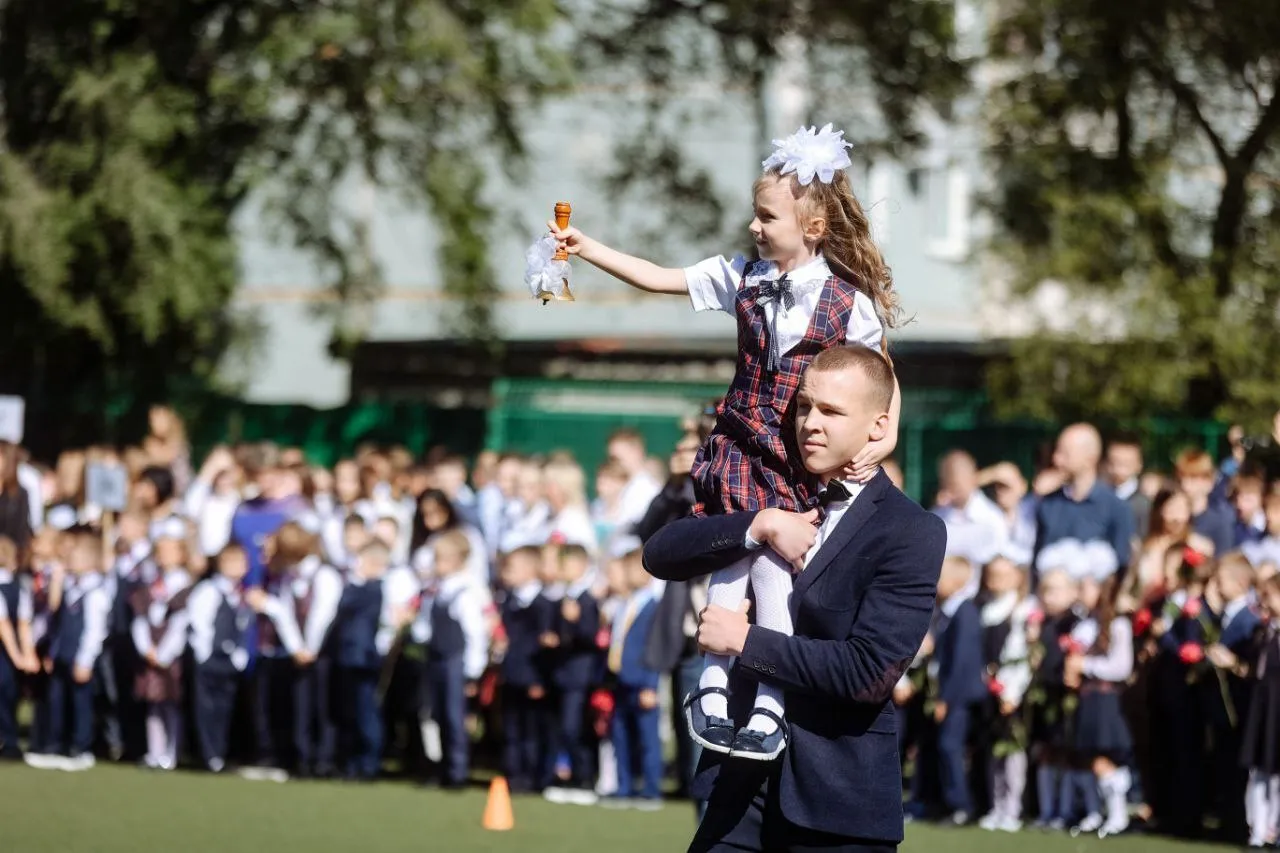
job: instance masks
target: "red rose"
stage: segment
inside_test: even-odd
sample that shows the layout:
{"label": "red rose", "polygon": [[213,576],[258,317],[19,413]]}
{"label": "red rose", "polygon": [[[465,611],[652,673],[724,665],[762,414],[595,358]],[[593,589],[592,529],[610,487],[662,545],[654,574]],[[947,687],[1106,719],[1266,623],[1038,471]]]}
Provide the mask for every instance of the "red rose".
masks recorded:
{"label": "red rose", "polygon": [[1188,642],[1179,647],[1178,654],[1179,658],[1184,664],[1191,665],[1197,664],[1204,660],[1205,656],[1203,648],[1198,644]]}
{"label": "red rose", "polygon": [[561,546],[567,543],[567,539],[563,532],[559,531],[555,531],[549,536],[548,545]]}
{"label": "red rose", "polygon": [[1065,654],[1083,654],[1084,648],[1082,643],[1069,635],[1064,635],[1059,637],[1059,647]]}
{"label": "red rose", "polygon": [[1003,693],[1005,689],[1005,685],[996,678],[991,678],[988,683],[988,688],[991,694],[996,697],[1000,697]]}
{"label": "red rose", "polygon": [[602,627],[597,631],[596,638],[596,644],[599,649],[609,649],[611,644],[611,630],[607,627]]}
{"label": "red rose", "polygon": [[1193,568],[1198,568],[1203,565],[1206,559],[1205,555],[1188,545],[1183,547],[1183,562],[1187,565]]}
{"label": "red rose", "polygon": [[1153,616],[1149,608],[1142,608],[1133,615],[1133,633],[1136,635],[1141,635],[1147,632],[1153,623]]}
{"label": "red rose", "polygon": [[1058,645],[1060,650],[1068,653],[1072,639],[1069,635],[1063,634],[1058,637]]}
{"label": "red rose", "polygon": [[1045,616],[1044,612],[1039,608],[1034,608],[1027,614],[1026,621],[1027,625],[1038,625],[1043,623]]}
{"label": "red rose", "polygon": [[1190,619],[1196,619],[1200,616],[1202,609],[1202,601],[1198,598],[1189,598],[1184,605],[1182,611],[1183,615]]}

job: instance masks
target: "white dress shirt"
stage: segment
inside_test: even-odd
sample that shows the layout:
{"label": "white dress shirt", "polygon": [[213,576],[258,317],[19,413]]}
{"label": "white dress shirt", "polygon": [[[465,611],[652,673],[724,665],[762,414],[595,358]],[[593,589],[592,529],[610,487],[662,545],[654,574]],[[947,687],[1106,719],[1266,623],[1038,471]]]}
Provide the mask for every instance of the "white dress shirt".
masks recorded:
{"label": "white dress shirt", "polygon": [[[138,653],[144,657],[154,651],[160,666],[167,666],[174,662],[186,646],[189,616],[184,609],[170,615],[170,603],[175,596],[191,584],[190,576],[185,569],[174,569],[164,573],[157,583],[159,594],[152,597],[146,612],[135,615],[131,625],[131,634]],[[158,643],[153,642],[153,628],[165,628]]]}
{"label": "white dress shirt", "polygon": [[465,639],[464,664],[464,675],[469,680],[477,680],[482,676],[488,662],[489,638],[484,612],[487,602],[485,597],[479,594],[474,584],[464,571],[441,580],[434,597],[424,597],[422,604],[412,629],[413,639],[419,643],[429,643],[432,635],[430,615],[436,599],[447,602],[449,616],[460,625]]}
{"label": "white dress shirt", "polygon": [[184,499],[184,513],[196,523],[201,552],[208,557],[216,556],[230,541],[233,518],[242,498],[235,490],[225,494],[215,493],[206,481],[197,478],[188,489]]}
{"label": "white dress shirt", "polygon": [[[744,286],[758,286],[761,282],[777,280],[780,276],[776,263],[769,261],[756,263],[751,274],[743,276],[749,261],[741,255],[729,260],[722,256],[707,259],[684,270],[692,305],[696,311],[719,310],[734,316],[737,291]],[[794,305],[788,310],[773,299],[765,303],[766,318],[778,344],[778,353],[784,355],[798,345],[807,333],[818,306],[824,283],[833,275],[824,258],[820,255],[788,274]],[[847,325],[845,342],[878,349],[884,332],[873,303],[864,293],[858,290]]]}
{"label": "white dress shirt", "polygon": [[375,640],[375,644],[379,654],[384,656],[388,654],[394,643],[398,630],[395,623],[396,616],[421,592],[422,587],[417,575],[408,565],[402,565],[388,570],[382,581],[383,589],[383,605],[379,628]]}
{"label": "white dress shirt", "polygon": [[318,655],[336,616],[344,584],[341,574],[334,568],[323,563],[319,557],[312,556],[305,559],[296,569],[296,576],[288,583],[295,598],[304,598],[310,590],[311,600],[305,626],[301,626],[303,646],[312,657]]}
{"label": "white dress shirt", "polygon": [[[190,646],[197,663],[205,663],[212,657],[217,613],[224,600],[233,608],[238,610],[242,604],[238,585],[220,575],[202,581],[195,586],[187,602],[187,609],[190,632]],[[246,668],[248,659],[247,650],[239,646],[221,650],[230,656],[232,665],[241,672]],[[248,617],[246,613],[246,624],[239,626],[242,631],[247,628]]]}
{"label": "white dress shirt", "polygon": [[[815,541],[805,556],[804,565],[807,568],[836,527],[864,489],[865,485],[852,481],[841,481],[851,496],[847,500],[830,502],[825,506],[823,520],[819,526]],[[762,543],[758,542],[752,538],[748,532],[745,542],[746,547],[750,550],[756,550],[762,547]]]}
{"label": "white dress shirt", "polygon": [[107,634],[112,601],[100,575],[95,573],[68,580],[63,599],[63,607],[83,601],[84,628],[75,659],[75,666],[91,670],[102,650]]}
{"label": "white dress shirt", "polygon": [[[1084,677],[1116,683],[1125,683],[1133,672],[1133,650],[1131,621],[1126,617],[1113,618],[1110,627],[1110,643],[1106,656],[1086,654],[1083,663],[1082,673]],[[1097,639],[1099,628],[1095,618],[1091,616],[1079,622],[1070,634],[1086,651],[1093,646]]]}
{"label": "white dress shirt", "polygon": [[[23,622],[29,623],[33,620],[34,612],[33,599],[31,591],[28,585],[20,582],[18,593],[17,608],[16,614],[10,614],[4,597],[0,597],[0,620],[12,619],[14,623]],[[14,573],[8,569],[0,569],[0,585],[12,583],[14,579]]]}
{"label": "white dress shirt", "polygon": [[949,506],[934,507],[933,512],[943,520],[947,530],[946,556],[958,556],[967,559],[975,569],[963,591],[970,597],[977,592],[981,567],[1008,549],[1009,528],[1006,517],[996,504],[979,491],[974,491],[963,507]]}

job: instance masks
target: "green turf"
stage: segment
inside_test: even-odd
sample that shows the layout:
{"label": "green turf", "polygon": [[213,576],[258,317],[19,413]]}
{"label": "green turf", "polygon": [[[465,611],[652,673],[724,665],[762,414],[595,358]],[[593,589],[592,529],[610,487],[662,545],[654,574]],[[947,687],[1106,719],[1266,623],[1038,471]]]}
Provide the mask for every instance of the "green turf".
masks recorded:
{"label": "green turf", "polygon": [[[479,828],[486,795],[481,791],[452,795],[391,782],[364,786],[312,782],[280,784],[185,773],[157,774],[124,767],[102,767],[80,774],[32,770],[19,765],[0,765],[0,849],[5,853],[170,853],[373,853],[501,851],[532,853],[655,853],[684,850],[694,828],[689,804],[672,802],[660,813],[614,812],[597,808],[551,805],[537,798],[515,798],[516,830],[495,834]],[[1100,841],[1031,833],[1013,835],[911,826],[903,853],[1079,853],[1090,849],[1118,853],[1226,850],[1205,845],[1192,846],[1136,836]]]}

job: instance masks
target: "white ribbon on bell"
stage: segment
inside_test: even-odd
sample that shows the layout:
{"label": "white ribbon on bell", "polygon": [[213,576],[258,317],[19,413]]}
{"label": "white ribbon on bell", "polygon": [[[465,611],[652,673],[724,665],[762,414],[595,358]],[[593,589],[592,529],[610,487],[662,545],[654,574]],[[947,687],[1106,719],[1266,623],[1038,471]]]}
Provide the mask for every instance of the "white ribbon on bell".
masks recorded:
{"label": "white ribbon on bell", "polygon": [[527,249],[525,257],[526,263],[525,282],[534,298],[561,298],[564,290],[564,282],[570,278],[570,268],[567,261],[553,259],[556,252],[556,239],[548,234],[538,239]]}
{"label": "white ribbon on bell", "polygon": [[778,169],[779,174],[785,175],[794,173],[801,185],[808,186],[816,176],[823,183],[830,184],[834,179],[836,173],[850,166],[852,162],[847,152],[853,145],[843,139],[844,131],[833,131],[833,125],[829,123],[821,129],[801,127],[797,132],[786,138],[773,140],[776,149],[763,163],[764,170]]}

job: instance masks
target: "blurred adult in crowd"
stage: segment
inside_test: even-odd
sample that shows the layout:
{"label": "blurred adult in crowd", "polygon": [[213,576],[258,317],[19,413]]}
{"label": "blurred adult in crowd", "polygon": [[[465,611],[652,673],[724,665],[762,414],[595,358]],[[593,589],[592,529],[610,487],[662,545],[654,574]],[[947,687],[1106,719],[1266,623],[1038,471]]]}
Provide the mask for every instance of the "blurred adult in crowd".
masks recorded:
{"label": "blurred adult in crowd", "polygon": [[232,521],[241,500],[239,465],[233,453],[226,446],[218,446],[211,451],[186,493],[183,503],[184,514],[196,521],[200,548],[207,557],[216,556],[230,542]]}
{"label": "blurred adult in crowd", "polygon": [[482,486],[477,485],[477,507],[479,522],[487,547],[487,552],[491,565],[496,565],[499,548],[506,527],[512,519],[512,505],[516,498],[517,485],[523,465],[521,457],[513,453],[503,453],[496,459],[491,480]]}
{"label": "blurred adult in crowd", "polygon": [[1005,461],[979,471],[978,482],[984,488],[990,488],[1005,525],[1004,539],[1000,554],[1020,566],[1029,566],[1035,542],[1035,496],[1029,494],[1029,485],[1016,465]]}
{"label": "blurred adult in crowd", "polygon": [[231,528],[231,540],[242,547],[249,558],[250,568],[246,580],[247,586],[261,586],[266,578],[266,557],[264,549],[267,542],[284,524],[300,515],[306,507],[301,495],[301,482],[281,467],[279,451],[273,445],[259,445],[247,453],[246,464],[257,490],[255,496],[241,503],[233,517]]}
{"label": "blurred adult in crowd", "polygon": [[597,539],[587,503],[584,472],[580,466],[570,458],[559,458],[548,462],[543,471],[544,492],[549,514],[547,540],[559,545],[580,545],[593,554],[597,553]]}
{"label": "blurred adult in crowd", "polygon": [[418,502],[418,508],[413,520],[410,541],[411,565],[421,578],[430,580],[434,575],[434,560],[435,548],[440,536],[452,532],[462,533],[470,545],[465,564],[465,573],[482,590],[490,589],[490,573],[483,536],[478,529],[466,522],[442,490],[433,489],[424,492]]}
{"label": "blurred adult in crowd", "polygon": [[1183,562],[1183,548],[1189,548],[1201,554],[1212,555],[1215,549],[1212,541],[1192,530],[1191,502],[1186,493],[1175,487],[1160,492],[1153,504],[1148,525],[1148,532],[1138,550],[1118,603],[1120,612],[1133,612],[1145,602],[1162,593],[1169,583],[1169,575]]}
{"label": "blurred adult in crowd", "polygon": [[1120,568],[1127,566],[1131,555],[1133,522],[1131,510],[1099,476],[1098,468],[1102,453],[1102,442],[1098,431],[1092,425],[1081,423],[1067,427],[1060,434],[1053,455],[1053,465],[1062,478],[1063,486],[1043,497],[1037,508],[1037,524],[1036,559],[1046,546],[1065,539],[1074,539],[1085,543],[1101,539],[1111,545]]}
{"label": "blurred adult in crowd", "polygon": [[144,438],[142,446],[152,464],[169,469],[173,476],[176,493],[185,493],[192,480],[192,467],[190,447],[185,426],[182,420],[172,408],[166,405],[153,405],[149,411],[149,434]]}
{"label": "blurred adult in crowd", "polygon": [[621,467],[628,479],[620,498],[620,511],[623,524],[633,525],[643,518],[653,500],[661,490],[661,485],[648,470],[644,437],[635,429],[623,428],[616,431],[610,436],[607,447],[607,457]]}
{"label": "blurred adult in crowd", "polygon": [[[1007,536],[1006,520],[999,507],[988,498],[979,488],[978,468],[974,459],[969,453],[961,450],[952,450],[944,456],[939,465],[939,491],[933,512],[943,520],[947,529],[947,555],[965,558],[972,565],[983,566],[1003,550]],[[961,594],[970,596],[978,590],[978,573],[973,571]]]}
{"label": "blurred adult in crowd", "polygon": [[0,536],[10,538],[20,551],[26,550],[31,538],[30,497],[19,481],[19,450],[17,446],[7,441],[0,441]]}
{"label": "blurred adult in crowd", "polygon": [[1132,434],[1121,434],[1112,438],[1107,446],[1104,468],[1106,477],[1118,497],[1128,505],[1133,514],[1136,541],[1140,542],[1147,537],[1151,512],[1151,501],[1139,488],[1144,465],[1143,452],[1140,440]]}

